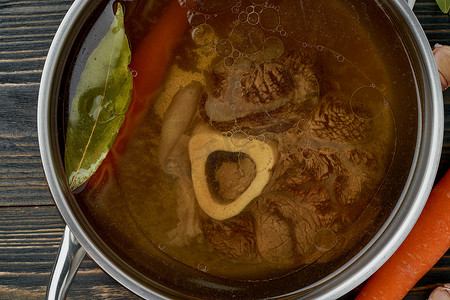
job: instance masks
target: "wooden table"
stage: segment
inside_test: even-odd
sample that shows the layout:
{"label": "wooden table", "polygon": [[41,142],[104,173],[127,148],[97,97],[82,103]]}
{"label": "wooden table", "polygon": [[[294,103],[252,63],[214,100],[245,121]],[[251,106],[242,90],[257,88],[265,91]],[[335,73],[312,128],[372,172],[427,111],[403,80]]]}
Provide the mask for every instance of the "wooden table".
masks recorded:
{"label": "wooden table", "polygon": [[[71,0],[0,0],[0,299],[40,299],[44,297],[48,280],[60,241],[64,226],[47,188],[41,165],[37,138],[36,119],[37,98],[41,73],[50,44],[58,26],[72,2]],[[85,258],[70,290],[69,299],[137,299],[134,295],[107,275],[90,258]],[[424,28],[431,44],[437,43],[450,44],[450,17],[441,13],[434,1],[418,0],[415,8],[415,12]],[[405,299],[425,299],[436,285],[450,281],[450,252],[447,253],[408,295]],[[443,152],[438,178],[450,167],[450,93],[445,93],[446,128]],[[357,289],[343,298],[352,299],[357,292]]]}

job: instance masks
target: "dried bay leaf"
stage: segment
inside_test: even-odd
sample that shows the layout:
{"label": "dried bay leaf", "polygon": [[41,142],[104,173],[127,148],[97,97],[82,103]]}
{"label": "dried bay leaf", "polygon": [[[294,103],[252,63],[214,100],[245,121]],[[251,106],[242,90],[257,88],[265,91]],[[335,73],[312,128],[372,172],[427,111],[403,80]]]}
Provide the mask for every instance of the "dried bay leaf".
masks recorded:
{"label": "dried bay leaf", "polygon": [[442,12],[447,13],[449,13],[450,9],[450,0],[436,0],[437,3],[439,7],[442,11]]}
{"label": "dried bay leaf", "polygon": [[131,98],[132,82],[132,75],[128,67],[131,57],[131,53],[124,28],[124,16],[122,7],[119,3],[112,25],[109,30],[89,57],[80,78],[71,106],[66,138],[65,159],[66,176],[71,190],[74,190],[86,181],[98,168],[108,153],[124,120]]}

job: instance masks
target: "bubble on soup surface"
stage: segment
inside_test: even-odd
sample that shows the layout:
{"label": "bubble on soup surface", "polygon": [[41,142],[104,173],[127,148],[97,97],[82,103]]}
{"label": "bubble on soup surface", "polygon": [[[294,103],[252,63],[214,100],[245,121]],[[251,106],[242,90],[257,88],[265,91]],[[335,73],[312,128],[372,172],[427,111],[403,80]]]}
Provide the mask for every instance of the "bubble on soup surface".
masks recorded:
{"label": "bubble on soup surface", "polygon": [[233,66],[234,62],[234,58],[232,57],[228,57],[224,58],[224,65],[228,67]]}
{"label": "bubble on soup surface", "polygon": [[[237,99],[240,99],[241,98],[243,94],[243,90],[242,87],[237,87],[233,88],[232,92],[232,96]],[[236,106],[232,106],[230,107],[232,110],[236,110]]]}
{"label": "bubble on soup surface", "polygon": [[239,21],[243,23],[247,22],[247,13],[243,12],[241,12],[240,14],[239,12],[238,19]]}
{"label": "bubble on soup surface", "polygon": [[266,30],[275,30],[279,24],[280,20],[279,19],[279,15],[277,10],[273,8],[265,8],[260,14],[259,21],[262,28]]}
{"label": "bubble on soup surface", "polygon": [[373,86],[365,86],[367,87],[362,87],[356,90],[351,97],[350,101],[352,110],[355,115],[363,119],[372,119],[378,117],[382,112],[385,106],[386,102],[385,98],[379,90]]}
{"label": "bubble on soup surface", "polygon": [[166,247],[165,244],[161,243],[158,245],[158,248],[162,251],[164,251]]}
{"label": "bubble on soup surface", "polygon": [[283,54],[284,50],[284,44],[279,38],[272,36],[266,39],[264,43],[262,51],[263,53],[263,57],[265,60],[269,60],[274,59],[279,57]]}
{"label": "bubble on soup surface", "polygon": [[317,249],[318,250],[322,252],[328,251],[334,247],[336,245],[337,241],[337,237],[336,233],[332,230],[327,228],[323,228],[316,232],[315,236],[314,237],[314,243]]}
{"label": "bubble on soup surface", "polygon": [[198,26],[206,22],[204,21],[206,20],[204,15],[200,13],[193,13],[189,16],[188,20],[190,25],[194,27]]}
{"label": "bubble on soup surface", "polygon": [[338,62],[344,62],[345,60],[345,58],[341,55],[336,55],[336,60],[337,58]]}
{"label": "bubble on soup surface", "polygon": [[259,17],[257,13],[253,12],[249,14],[247,18],[247,22],[252,25],[254,25],[258,24],[259,20]]}
{"label": "bubble on soup surface", "polygon": [[203,263],[199,263],[197,266],[198,270],[199,270],[206,273],[208,270],[207,265]]}
{"label": "bubble on soup surface", "polygon": [[230,141],[234,145],[238,147],[243,147],[249,142],[248,137],[248,135],[241,131],[236,132],[232,133]]}
{"label": "bubble on soup surface", "polygon": [[210,44],[213,40],[215,35],[214,30],[210,25],[205,23],[200,25],[196,27],[192,30],[192,39],[199,45],[206,45]]}

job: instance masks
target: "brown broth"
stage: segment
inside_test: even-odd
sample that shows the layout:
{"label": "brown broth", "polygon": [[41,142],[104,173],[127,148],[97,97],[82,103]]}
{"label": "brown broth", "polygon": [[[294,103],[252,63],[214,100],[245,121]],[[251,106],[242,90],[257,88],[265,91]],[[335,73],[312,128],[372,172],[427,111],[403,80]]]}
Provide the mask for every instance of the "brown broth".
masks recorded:
{"label": "brown broth", "polygon": [[[375,1],[255,0],[251,1],[199,1],[203,6],[194,6],[195,1],[188,1],[190,27],[181,41],[157,100],[132,138],[113,175],[98,189],[83,189],[75,194],[82,211],[100,237],[135,268],[149,277],[155,277],[154,259],[187,266],[195,273],[235,281],[255,282],[271,280],[292,274],[305,274],[295,287],[305,286],[333,272],[356,254],[381,226],[395,204],[400,191],[392,187],[390,179],[398,178],[397,184],[406,180],[410,164],[394,162],[398,149],[408,163],[411,159],[415,136],[398,137],[396,125],[406,117],[397,112],[410,99],[415,99],[414,75],[400,38],[384,13]],[[189,159],[189,142],[200,124],[209,127],[237,147],[228,149],[229,156],[207,149],[205,154],[217,160],[208,172],[213,173],[226,163],[230,174],[244,173],[246,178],[257,178],[254,170],[258,157],[249,157],[254,165],[248,163],[248,155],[237,149],[244,139],[248,145],[268,145],[278,156],[263,189],[235,216],[222,220],[213,219],[199,206],[191,169],[193,161]],[[167,121],[164,117],[176,92],[196,80],[207,95],[197,101],[185,100],[198,104],[187,125],[167,152],[161,153],[160,146],[166,142],[160,135]],[[150,30],[167,5],[165,1],[125,1],[127,29],[132,49],[136,49],[146,31]],[[236,184],[223,176],[210,175],[209,193],[220,199],[220,184]],[[221,107],[224,98],[235,106]],[[416,126],[416,116],[411,116],[409,126]],[[232,116],[227,120],[227,108]]]}

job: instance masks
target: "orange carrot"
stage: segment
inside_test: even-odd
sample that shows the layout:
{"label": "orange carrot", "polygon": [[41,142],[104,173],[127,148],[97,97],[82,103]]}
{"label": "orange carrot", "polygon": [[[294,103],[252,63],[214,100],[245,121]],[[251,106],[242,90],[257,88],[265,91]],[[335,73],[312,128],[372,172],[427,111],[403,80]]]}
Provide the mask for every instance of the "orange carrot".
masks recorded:
{"label": "orange carrot", "polygon": [[130,136],[142,121],[146,113],[152,104],[159,87],[163,82],[173,55],[173,51],[177,45],[188,26],[187,15],[187,9],[180,6],[178,0],[173,0],[169,6],[158,21],[133,53],[130,65],[130,69],[138,74],[133,80],[133,92],[131,101],[123,123],[113,144],[109,153],[90,180],[91,187],[95,187],[105,181],[109,176],[111,171],[115,169],[115,165],[118,159],[126,147]]}
{"label": "orange carrot", "polygon": [[[173,51],[177,45],[181,37],[188,27],[187,14],[187,10],[174,0],[152,29],[133,53],[130,65],[130,69],[134,70],[138,74],[133,80],[133,95],[124,121],[112,148],[124,148],[130,135],[136,127],[142,120],[147,110],[152,104],[159,86],[160,86],[164,79],[173,55]],[[114,154],[117,150],[120,154],[123,150],[112,149]]]}
{"label": "orange carrot", "polygon": [[432,191],[421,215],[410,233],[398,249],[392,256],[368,281],[356,299],[358,300],[367,299],[384,299],[389,300],[402,299],[408,292],[433,266],[445,253],[450,247],[450,169]]}

